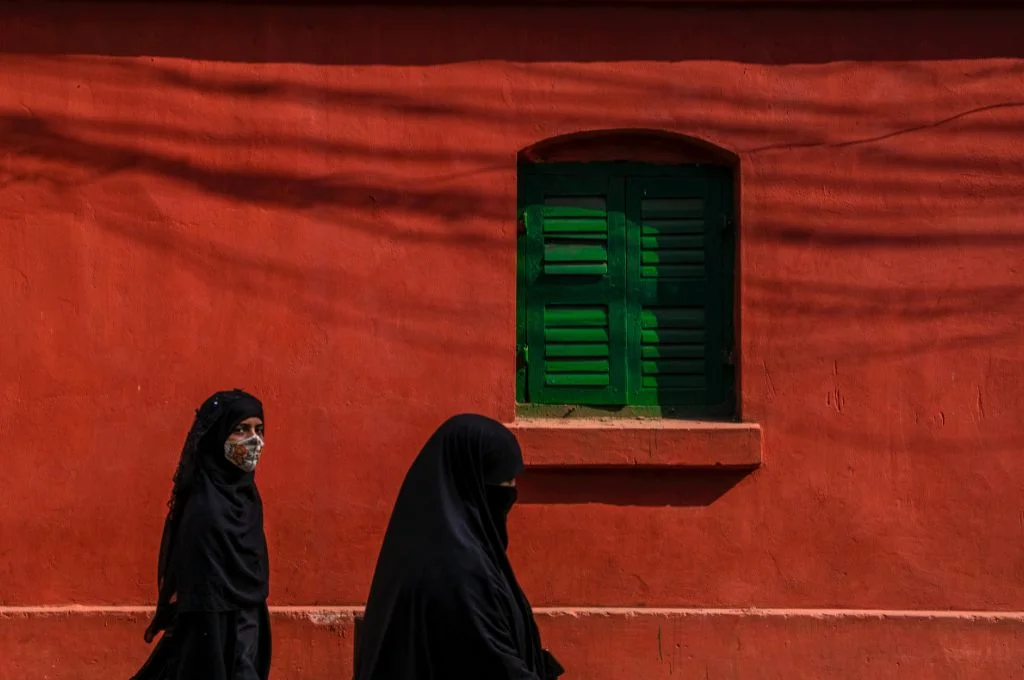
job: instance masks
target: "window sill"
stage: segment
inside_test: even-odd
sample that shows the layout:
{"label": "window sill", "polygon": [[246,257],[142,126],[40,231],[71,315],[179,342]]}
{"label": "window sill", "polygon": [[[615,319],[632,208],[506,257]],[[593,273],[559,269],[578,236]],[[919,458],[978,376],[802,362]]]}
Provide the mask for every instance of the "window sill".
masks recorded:
{"label": "window sill", "polygon": [[761,429],[759,425],[751,423],[609,418],[597,419],[518,419],[507,426],[518,436],[528,468],[557,468],[578,467],[601,468],[679,468],[749,470],[758,468],[762,462]]}

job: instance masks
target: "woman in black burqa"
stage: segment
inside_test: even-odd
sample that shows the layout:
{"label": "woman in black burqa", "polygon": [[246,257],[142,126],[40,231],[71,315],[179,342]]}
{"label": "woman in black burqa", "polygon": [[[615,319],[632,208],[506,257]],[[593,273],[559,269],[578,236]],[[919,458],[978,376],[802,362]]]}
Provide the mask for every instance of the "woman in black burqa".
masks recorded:
{"label": "woman in black burqa", "polygon": [[530,605],[517,582],[506,554],[508,542],[506,518],[516,498],[515,478],[523,469],[522,453],[513,433],[496,421],[477,415],[460,415],[449,420],[430,438],[410,469],[401,488],[383,542],[359,634],[355,662],[355,680],[551,680],[563,673],[555,658],[543,650]]}
{"label": "woman in black burqa", "polygon": [[144,636],[148,643],[162,630],[163,636],[133,680],[264,680],[269,676],[271,641],[267,603],[269,582],[267,546],[263,526],[263,507],[253,474],[263,447],[263,408],[259,400],[241,390],[215,393],[200,408],[183,447],[161,541],[158,570],[158,603],[155,615]]}

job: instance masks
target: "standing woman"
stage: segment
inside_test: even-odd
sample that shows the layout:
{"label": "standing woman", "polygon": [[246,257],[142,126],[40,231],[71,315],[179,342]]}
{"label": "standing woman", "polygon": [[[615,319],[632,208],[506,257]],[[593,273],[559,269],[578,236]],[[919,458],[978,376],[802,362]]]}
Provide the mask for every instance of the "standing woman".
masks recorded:
{"label": "standing woman", "polygon": [[396,501],[379,556],[358,641],[355,663],[355,680],[552,680],[562,674],[561,666],[542,647],[531,608],[516,579],[506,554],[508,543],[506,519],[516,499],[515,477],[524,469],[520,448],[513,433],[496,421],[477,415],[461,415],[448,420],[429,440],[409,470]]}
{"label": "standing woman", "polygon": [[258,399],[240,390],[215,393],[200,407],[181,453],[161,542],[158,567],[158,603],[155,615],[144,636],[148,643],[162,630],[163,636],[133,680],[267,680],[271,661],[271,639],[267,602],[269,582],[267,545],[263,525],[263,507],[253,474],[264,445],[263,406]]}

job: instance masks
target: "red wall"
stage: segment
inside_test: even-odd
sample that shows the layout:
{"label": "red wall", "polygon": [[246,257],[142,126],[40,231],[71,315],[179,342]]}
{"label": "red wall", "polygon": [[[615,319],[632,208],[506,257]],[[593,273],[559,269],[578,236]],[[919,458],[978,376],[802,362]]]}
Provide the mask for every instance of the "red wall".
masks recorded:
{"label": "red wall", "polygon": [[[737,154],[740,165],[740,399],[744,419],[762,425],[764,465],[752,474],[544,471],[528,474],[512,527],[514,560],[535,606],[653,608],[680,621],[679,652],[712,677],[867,677],[862,658],[876,654],[869,677],[1007,677],[1024,631],[1024,496],[1023,423],[1024,195],[1024,11],[524,8],[289,8],[25,3],[0,8],[0,441],[0,677],[107,678],[114,667],[84,654],[85,640],[110,647],[120,673],[148,652],[115,608],[152,602],[157,542],[173,468],[193,408],[215,388],[245,386],[267,403],[269,446],[260,470],[273,560],[272,600],[275,606],[359,605],[365,595],[393,496],[410,460],[438,421],[461,409],[513,420],[516,152],[546,138],[586,130],[648,127],[697,137]],[[544,625],[576,678],[667,677],[684,666],[666,663],[661,628],[614,608],[595,619],[553,618]],[[276,677],[332,678],[351,644],[313,614],[287,624]],[[705,608],[773,607],[770,632],[754,619],[719,617]],[[988,620],[958,619],[952,633],[929,610],[988,610]],[[52,657],[24,652],[60,635]],[[832,646],[822,667],[799,651]],[[858,624],[863,610],[907,610]],[[736,650],[757,640],[772,653],[750,655]],[[90,614],[40,608],[88,605]]]}

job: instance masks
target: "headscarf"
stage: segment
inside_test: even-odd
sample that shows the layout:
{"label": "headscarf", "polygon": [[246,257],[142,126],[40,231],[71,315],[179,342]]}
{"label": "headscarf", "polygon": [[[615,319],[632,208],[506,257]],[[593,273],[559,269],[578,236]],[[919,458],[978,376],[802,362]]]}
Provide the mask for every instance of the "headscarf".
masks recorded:
{"label": "headscarf", "polygon": [[543,656],[530,605],[516,580],[505,551],[504,515],[493,506],[488,489],[514,478],[524,469],[521,451],[514,435],[498,422],[478,415],[459,415],[447,421],[428,441],[411,467],[400,490],[381,549],[357,643],[355,680],[421,680],[425,678],[464,679],[538,680],[543,674]]}
{"label": "headscarf", "polygon": [[253,472],[245,472],[224,458],[224,443],[238,423],[252,417],[263,419],[263,408],[259,399],[238,389],[213,394],[200,407],[185,441],[177,469],[161,542],[158,566],[158,600],[156,613],[146,633],[147,641],[172,625],[177,612],[225,612],[253,607],[265,603],[269,589],[268,553],[263,526],[263,508]]}

